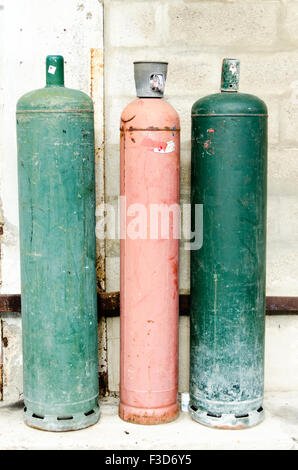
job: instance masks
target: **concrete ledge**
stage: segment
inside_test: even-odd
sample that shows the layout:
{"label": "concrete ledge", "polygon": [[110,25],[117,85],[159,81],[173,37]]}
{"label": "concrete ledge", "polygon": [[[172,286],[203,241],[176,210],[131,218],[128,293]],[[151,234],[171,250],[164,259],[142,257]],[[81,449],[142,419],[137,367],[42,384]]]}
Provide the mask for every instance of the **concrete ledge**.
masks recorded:
{"label": "concrete ledge", "polygon": [[85,450],[98,449],[113,450],[136,449],[180,449],[184,450],[199,449],[233,449],[237,450],[248,449],[273,449],[298,450],[298,392],[285,392],[283,393],[267,393],[265,397],[265,406],[266,414],[265,421],[254,428],[238,431],[214,430],[200,425],[194,422],[187,413],[181,413],[179,418],[175,421],[166,425],[148,426],[136,425],[123,422],[118,416],[118,400],[114,398],[104,399],[101,403],[101,417],[98,424],[84,430],[64,433],[53,433],[40,431],[26,427],[23,422],[22,402],[18,402],[7,405],[0,405],[0,449],[81,449]]}

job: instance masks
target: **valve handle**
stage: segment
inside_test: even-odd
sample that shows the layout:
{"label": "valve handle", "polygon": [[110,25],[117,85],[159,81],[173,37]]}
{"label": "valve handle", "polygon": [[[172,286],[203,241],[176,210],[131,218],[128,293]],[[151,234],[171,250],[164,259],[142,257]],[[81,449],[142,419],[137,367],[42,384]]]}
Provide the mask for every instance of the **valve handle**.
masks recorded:
{"label": "valve handle", "polygon": [[149,83],[150,81],[150,86],[153,91],[157,91],[162,93],[164,92],[165,84],[165,78],[163,74],[152,74],[151,73]]}

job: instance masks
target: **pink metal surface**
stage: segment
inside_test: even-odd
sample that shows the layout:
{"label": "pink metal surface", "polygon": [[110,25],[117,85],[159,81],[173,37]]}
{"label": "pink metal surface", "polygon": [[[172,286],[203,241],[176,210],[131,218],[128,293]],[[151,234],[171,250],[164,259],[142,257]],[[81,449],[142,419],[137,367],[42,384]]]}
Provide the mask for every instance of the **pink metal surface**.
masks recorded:
{"label": "pink metal surface", "polygon": [[178,303],[179,299],[178,278],[178,239],[174,238],[179,221],[170,215],[170,229],[168,238],[162,238],[160,229],[156,239],[152,239],[150,216],[151,204],[163,204],[169,206],[179,203],[179,159],[180,149],[179,118],[172,106],[162,99],[147,98],[135,100],[126,107],[121,116],[121,195],[126,197],[126,212],[130,210],[132,204],[142,204],[146,209],[147,230],[136,226],[136,230],[143,238],[134,238],[131,222],[141,213],[136,212],[134,216],[126,215],[126,239],[121,239],[121,287],[120,298],[121,320],[121,350],[120,401],[119,416],[126,421],[142,424],[156,424],[169,422],[176,418],[179,410],[177,401],[178,373]]}

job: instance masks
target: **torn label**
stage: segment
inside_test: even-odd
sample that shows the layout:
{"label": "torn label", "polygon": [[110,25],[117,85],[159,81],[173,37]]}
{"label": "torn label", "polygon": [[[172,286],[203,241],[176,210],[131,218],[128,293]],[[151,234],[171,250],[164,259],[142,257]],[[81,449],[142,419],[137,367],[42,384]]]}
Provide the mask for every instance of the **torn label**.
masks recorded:
{"label": "torn label", "polygon": [[52,74],[54,75],[56,70],[56,66],[50,65],[48,69],[48,73]]}
{"label": "torn label", "polygon": [[159,147],[155,148],[154,147],[154,152],[157,153],[170,153],[174,152],[175,148],[175,142],[171,140],[166,143],[166,147],[165,145],[160,145]]}
{"label": "torn label", "polygon": [[235,64],[231,64],[229,69],[230,71],[233,75],[237,72],[237,68]]}

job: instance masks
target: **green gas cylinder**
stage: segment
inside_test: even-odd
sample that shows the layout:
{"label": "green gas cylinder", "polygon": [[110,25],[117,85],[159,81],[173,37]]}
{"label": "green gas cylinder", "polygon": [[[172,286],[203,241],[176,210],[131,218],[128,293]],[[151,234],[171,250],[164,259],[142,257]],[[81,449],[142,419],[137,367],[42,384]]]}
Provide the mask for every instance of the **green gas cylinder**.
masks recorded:
{"label": "green gas cylinder", "polygon": [[46,87],[26,94],[17,102],[17,126],[21,277],[23,345],[24,415],[25,421],[30,426],[45,430],[60,431],[80,429],[95,423],[99,418],[98,395],[97,323],[95,253],[95,203],[93,102],[85,93],[64,87],[64,62],[62,56],[48,56],[46,60]]}
{"label": "green gas cylinder", "polygon": [[[190,372],[190,413],[195,420],[208,426],[224,428],[240,428],[255,425],[263,419],[264,349],[265,299],[266,194],[267,154],[267,108],[264,102],[255,96],[238,92],[239,70],[239,61],[234,59],[224,59],[222,72],[221,93],[211,95],[198,100],[192,107],[192,160],[191,192],[192,214],[197,203],[203,205],[203,243],[200,249],[191,251],[191,333]],[[196,221],[192,217],[192,231]]]}

